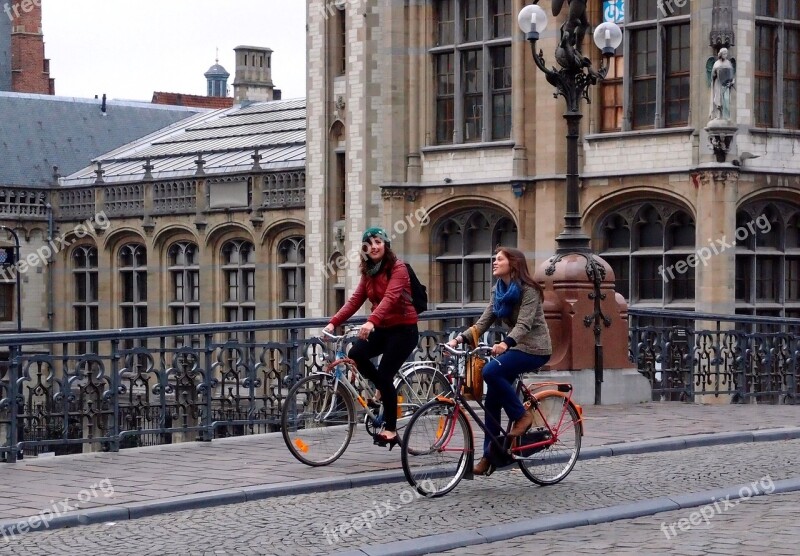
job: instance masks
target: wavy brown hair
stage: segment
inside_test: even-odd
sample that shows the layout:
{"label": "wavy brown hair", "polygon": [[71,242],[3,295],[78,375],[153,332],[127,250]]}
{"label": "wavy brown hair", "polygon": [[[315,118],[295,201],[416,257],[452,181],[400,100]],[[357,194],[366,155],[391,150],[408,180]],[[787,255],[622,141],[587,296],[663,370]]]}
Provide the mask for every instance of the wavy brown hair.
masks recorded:
{"label": "wavy brown hair", "polygon": [[[386,242],[384,243],[385,251],[382,260],[382,267],[379,273],[386,273],[387,275],[394,266],[395,262],[397,261],[397,257]],[[367,275],[367,265],[370,260],[366,252],[362,252],[360,267],[360,271],[362,275]]]}
{"label": "wavy brown hair", "polygon": [[527,260],[523,252],[518,249],[510,247],[498,246],[495,250],[495,255],[502,253],[508,258],[511,271],[511,279],[533,287],[540,294],[540,300],[544,300],[544,290],[533,278],[530,273],[528,267]]}

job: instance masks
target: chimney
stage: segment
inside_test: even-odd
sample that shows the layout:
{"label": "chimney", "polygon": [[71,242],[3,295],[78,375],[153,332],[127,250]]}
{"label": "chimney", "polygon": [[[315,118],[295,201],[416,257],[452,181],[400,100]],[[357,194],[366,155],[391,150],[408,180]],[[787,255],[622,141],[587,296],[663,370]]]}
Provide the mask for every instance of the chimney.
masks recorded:
{"label": "chimney", "polygon": [[6,4],[8,11],[7,15],[11,21],[11,53],[12,75],[12,91],[16,92],[46,94],[54,94],[54,80],[49,77],[49,60],[44,57],[45,53],[42,29],[42,19],[41,2],[36,3],[31,0]]}
{"label": "chimney", "polygon": [[270,101],[274,99],[274,88],[271,78],[271,56],[272,50],[268,48],[247,46],[239,46],[234,49],[236,64],[234,85],[234,102],[239,103],[246,101],[256,102],[265,101]]}

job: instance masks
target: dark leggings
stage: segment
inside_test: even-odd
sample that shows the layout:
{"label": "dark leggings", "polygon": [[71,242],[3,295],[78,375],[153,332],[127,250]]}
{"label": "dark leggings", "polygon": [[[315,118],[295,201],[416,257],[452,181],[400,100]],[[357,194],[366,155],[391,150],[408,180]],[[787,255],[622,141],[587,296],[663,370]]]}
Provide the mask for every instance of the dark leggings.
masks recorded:
{"label": "dark leggings", "polygon": [[[396,431],[397,413],[397,395],[393,382],[396,374],[418,343],[419,336],[417,324],[411,325],[401,325],[384,328],[375,328],[366,340],[359,339],[355,341],[348,354],[350,358],[354,360],[360,373],[366,378],[372,381],[380,392],[384,410],[385,430],[390,431]],[[382,358],[377,369],[370,359],[382,354]]]}

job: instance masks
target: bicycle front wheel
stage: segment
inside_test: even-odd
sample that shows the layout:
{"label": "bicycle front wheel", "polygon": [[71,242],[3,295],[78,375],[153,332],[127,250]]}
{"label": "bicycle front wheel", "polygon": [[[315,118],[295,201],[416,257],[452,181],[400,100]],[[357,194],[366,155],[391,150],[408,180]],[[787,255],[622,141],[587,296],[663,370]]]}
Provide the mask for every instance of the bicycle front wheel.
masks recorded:
{"label": "bicycle front wheel", "polygon": [[284,401],[281,418],[282,434],[288,449],[299,461],[310,466],[323,466],[332,463],[344,453],[352,437],[356,422],[354,403],[351,395],[340,383],[335,390],[333,378],[328,375],[318,374],[304,378],[292,387]]}
{"label": "bicycle front wheel", "polygon": [[473,447],[471,431],[463,412],[457,410],[455,404],[433,401],[420,408],[414,415],[407,426],[402,445],[401,460],[404,473],[407,480],[419,493],[429,497],[439,497],[451,491],[464,476]]}
{"label": "bicycle front wheel", "polygon": [[529,432],[521,438],[521,442],[526,442],[526,438],[536,440],[550,437],[552,444],[517,454],[525,458],[518,461],[521,470],[530,480],[540,485],[551,485],[560,482],[571,472],[579,456],[582,432],[580,418],[574,406],[564,397],[552,392],[545,392],[538,396],[538,407],[534,412],[534,422]]}
{"label": "bicycle front wheel", "polygon": [[396,379],[395,383],[398,399],[398,419],[409,418],[423,405],[433,400],[439,395],[452,396],[452,386],[445,376],[435,367],[422,366],[409,369]]}

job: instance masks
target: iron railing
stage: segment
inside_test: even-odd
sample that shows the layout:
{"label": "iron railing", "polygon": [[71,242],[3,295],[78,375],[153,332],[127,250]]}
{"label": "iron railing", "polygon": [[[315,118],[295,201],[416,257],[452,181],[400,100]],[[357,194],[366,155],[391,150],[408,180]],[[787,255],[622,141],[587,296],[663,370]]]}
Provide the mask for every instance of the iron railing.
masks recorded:
{"label": "iron railing", "polygon": [[697,396],[729,397],[732,403],[777,403],[796,404],[800,398],[800,319],[770,317],[736,316],[653,309],[628,309],[630,359],[651,382],[654,400],[695,401]]}
{"label": "iron railing", "polygon": [[[325,319],[293,319],[116,330],[0,335],[0,353],[7,349],[8,359],[0,364],[0,456],[5,462],[47,451],[60,454],[151,445],[278,430],[282,400],[295,380],[324,365],[322,342],[312,334],[329,322]],[[629,309],[629,342],[631,362],[651,381],[654,400],[695,401],[697,396],[708,395],[740,403],[796,403],[800,396],[800,319],[716,315],[661,310]],[[421,317],[418,359],[437,359],[434,347],[450,333],[475,320],[478,310],[455,310],[424,313]]]}
{"label": "iron railing", "polygon": [[[278,321],[258,321],[134,329],[6,335],[0,338],[0,350],[7,349],[9,358],[0,367],[0,456],[5,462],[46,451],[61,454],[95,450],[117,451],[122,448],[278,430],[282,402],[293,382],[325,364],[323,342],[311,335],[327,324],[328,319],[294,319]],[[418,359],[433,359],[436,344],[479,314],[477,310],[436,311],[421,316]]]}

